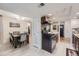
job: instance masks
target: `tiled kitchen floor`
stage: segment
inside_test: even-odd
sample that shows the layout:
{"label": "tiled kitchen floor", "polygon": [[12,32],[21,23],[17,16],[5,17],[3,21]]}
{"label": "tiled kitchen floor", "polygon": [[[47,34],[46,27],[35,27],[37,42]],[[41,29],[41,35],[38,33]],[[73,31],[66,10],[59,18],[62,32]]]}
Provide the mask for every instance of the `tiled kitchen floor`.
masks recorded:
{"label": "tiled kitchen floor", "polygon": [[28,45],[26,45],[20,48],[17,48],[15,49],[10,46],[6,46],[5,44],[5,46],[1,46],[0,49],[0,56],[66,56],[66,48],[71,46],[66,42],[58,42],[54,51],[52,54],[47,52],[48,51],[44,51],[44,50],[33,47],[32,47]]}

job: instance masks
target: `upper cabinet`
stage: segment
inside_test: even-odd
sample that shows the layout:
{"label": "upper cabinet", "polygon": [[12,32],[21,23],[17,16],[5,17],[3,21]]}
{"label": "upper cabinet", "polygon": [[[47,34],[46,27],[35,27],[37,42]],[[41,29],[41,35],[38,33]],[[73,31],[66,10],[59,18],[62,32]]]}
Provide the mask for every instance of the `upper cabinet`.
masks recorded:
{"label": "upper cabinet", "polygon": [[50,24],[49,20],[47,16],[43,16],[42,18],[41,16],[41,24],[42,32],[45,33],[50,32],[51,28],[51,22]]}
{"label": "upper cabinet", "polygon": [[50,24],[49,17],[47,16],[42,16],[41,19],[41,24]]}

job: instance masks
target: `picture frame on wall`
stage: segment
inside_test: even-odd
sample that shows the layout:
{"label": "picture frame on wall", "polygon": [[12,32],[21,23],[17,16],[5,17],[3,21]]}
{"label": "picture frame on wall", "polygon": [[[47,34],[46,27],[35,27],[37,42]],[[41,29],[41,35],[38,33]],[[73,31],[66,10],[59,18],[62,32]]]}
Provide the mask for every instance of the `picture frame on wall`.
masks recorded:
{"label": "picture frame on wall", "polygon": [[53,30],[56,30],[57,29],[56,25],[53,25]]}
{"label": "picture frame on wall", "polygon": [[59,26],[55,24],[54,24],[52,28],[53,30],[58,31],[59,31]]}
{"label": "picture frame on wall", "polygon": [[9,25],[11,27],[20,27],[20,25],[21,24],[17,23],[10,22]]}

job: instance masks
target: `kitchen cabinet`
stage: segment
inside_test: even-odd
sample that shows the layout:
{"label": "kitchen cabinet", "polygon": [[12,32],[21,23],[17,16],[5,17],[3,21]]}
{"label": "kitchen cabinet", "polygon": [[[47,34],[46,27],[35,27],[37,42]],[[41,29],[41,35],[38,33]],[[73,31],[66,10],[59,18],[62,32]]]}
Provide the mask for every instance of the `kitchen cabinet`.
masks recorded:
{"label": "kitchen cabinet", "polygon": [[76,50],[79,52],[79,38],[77,34],[75,36],[74,33],[72,37],[74,38],[72,40],[73,46],[75,49]]}
{"label": "kitchen cabinet", "polygon": [[56,39],[57,39],[56,35],[52,34],[44,33],[42,35],[42,49],[43,49],[51,53],[54,51],[56,44]]}
{"label": "kitchen cabinet", "polygon": [[79,35],[77,34],[73,34],[72,37],[72,42],[74,49],[72,49],[66,48],[66,56],[79,56]]}
{"label": "kitchen cabinet", "polygon": [[51,23],[49,21],[47,16],[43,16],[42,18],[41,16],[41,28],[42,40],[42,49],[47,51],[51,53],[53,52],[56,46],[57,35],[52,33],[51,30]]}

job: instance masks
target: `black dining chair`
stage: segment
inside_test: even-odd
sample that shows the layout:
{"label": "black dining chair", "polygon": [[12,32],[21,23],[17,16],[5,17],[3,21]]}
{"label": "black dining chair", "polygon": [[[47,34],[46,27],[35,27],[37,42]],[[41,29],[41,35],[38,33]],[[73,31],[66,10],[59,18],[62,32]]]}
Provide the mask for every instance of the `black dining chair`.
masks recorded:
{"label": "black dining chair", "polygon": [[13,33],[9,33],[10,37],[10,42],[13,47],[14,47],[14,38],[12,34]]}
{"label": "black dining chair", "polygon": [[21,39],[19,37],[15,38],[12,34],[13,33],[9,33],[10,35],[10,41],[11,45],[15,48],[17,48],[17,47],[19,44],[18,40]]}
{"label": "black dining chair", "polygon": [[22,45],[26,42],[27,44],[27,33],[22,33],[19,41],[20,45],[21,48],[21,44]]}

